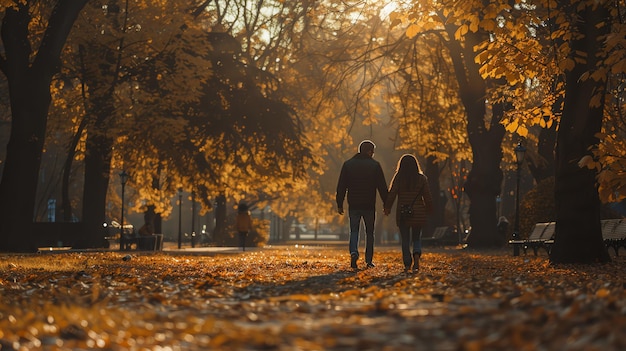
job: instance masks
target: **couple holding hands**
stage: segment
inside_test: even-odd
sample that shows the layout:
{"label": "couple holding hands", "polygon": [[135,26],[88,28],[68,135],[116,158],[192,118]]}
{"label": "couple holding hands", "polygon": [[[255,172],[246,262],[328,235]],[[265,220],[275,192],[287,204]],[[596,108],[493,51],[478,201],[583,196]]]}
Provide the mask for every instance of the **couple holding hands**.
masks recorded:
{"label": "couple holding hands", "polygon": [[384,214],[389,216],[393,204],[397,197],[396,219],[401,239],[402,256],[405,272],[418,271],[421,252],[421,235],[422,227],[426,222],[428,214],[432,212],[432,197],[429,189],[427,177],[423,174],[416,156],[409,154],[403,155],[398,162],[396,170],[388,188],[382,168],[379,162],[373,159],[375,144],[369,140],[364,140],[359,144],[358,153],[344,163],[338,180],[336,196],[337,210],[341,216],[344,212],[343,204],[347,192],[348,211],[350,227],[349,249],[351,260],[351,267],[357,270],[359,233],[361,219],[364,223],[366,236],[365,260],[367,269],[374,267],[373,260],[376,192],[378,192],[384,204]]}

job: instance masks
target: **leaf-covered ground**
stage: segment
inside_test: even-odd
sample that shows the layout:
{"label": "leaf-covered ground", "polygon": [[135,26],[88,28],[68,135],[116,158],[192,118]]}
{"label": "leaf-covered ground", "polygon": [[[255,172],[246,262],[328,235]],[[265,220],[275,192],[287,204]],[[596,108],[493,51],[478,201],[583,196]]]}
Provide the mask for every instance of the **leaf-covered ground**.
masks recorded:
{"label": "leaf-covered ground", "polygon": [[626,260],[618,256],[611,264],[589,266],[551,266],[545,255],[512,257],[510,251],[478,252],[453,249],[426,249],[422,259],[421,271],[416,274],[403,274],[399,248],[377,248],[374,268],[351,271],[345,247],[265,247],[237,254],[197,255],[103,252],[0,256],[0,349],[32,350],[97,349],[118,350],[522,350],[626,350]]}

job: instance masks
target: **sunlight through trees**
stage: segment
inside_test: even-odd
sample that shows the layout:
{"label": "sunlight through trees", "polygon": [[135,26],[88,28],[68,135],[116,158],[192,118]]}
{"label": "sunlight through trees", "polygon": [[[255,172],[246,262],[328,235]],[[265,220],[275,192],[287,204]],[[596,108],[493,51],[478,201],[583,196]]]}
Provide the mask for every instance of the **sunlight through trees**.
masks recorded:
{"label": "sunlight through trees", "polygon": [[[222,196],[228,209],[241,200],[271,211],[289,229],[293,223],[326,224],[337,233],[346,225],[333,214],[332,200],[339,166],[364,137],[389,141],[394,149],[380,156],[390,175],[397,153],[416,153],[429,177],[438,212],[429,226],[447,225],[472,230],[467,243],[474,247],[493,247],[502,244],[495,225],[501,209],[514,216],[506,200],[514,161],[511,147],[521,140],[529,151],[523,174],[529,187],[555,176],[556,219],[558,223],[555,261],[605,261],[599,225],[603,204],[621,202],[626,196],[624,128],[625,2],[559,1],[381,1],[352,0],[269,1],[219,0],[185,3],[144,0],[110,0],[85,3],[60,0],[56,3],[2,1],[2,46],[0,64],[8,86],[1,99],[11,99],[11,121],[0,181],[0,250],[29,250],[28,245],[15,238],[33,223],[44,220],[47,199],[60,198],[58,219],[84,221],[90,228],[90,247],[101,245],[100,223],[118,216],[120,204],[117,174],[124,169],[131,174],[127,196],[132,213],[148,213],[151,221],[172,216],[172,199],[179,187],[196,197],[204,216]],[[597,247],[593,254],[577,252],[593,241]],[[223,225],[229,212],[220,210],[217,220]]]}

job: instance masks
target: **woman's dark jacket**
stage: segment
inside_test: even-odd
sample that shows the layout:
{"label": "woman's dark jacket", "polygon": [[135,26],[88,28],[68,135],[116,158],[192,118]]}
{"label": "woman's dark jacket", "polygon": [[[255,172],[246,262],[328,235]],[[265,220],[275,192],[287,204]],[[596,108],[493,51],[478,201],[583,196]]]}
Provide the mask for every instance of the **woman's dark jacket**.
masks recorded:
{"label": "woman's dark jacket", "polygon": [[[418,173],[418,181],[414,189],[401,189],[399,184],[395,181],[392,185],[385,203],[384,208],[390,210],[397,196],[398,202],[396,209],[396,222],[398,226],[421,226],[425,224],[428,216],[433,211],[432,198],[427,178],[424,174]],[[412,205],[412,215],[405,219],[401,217],[400,208],[404,205]]]}

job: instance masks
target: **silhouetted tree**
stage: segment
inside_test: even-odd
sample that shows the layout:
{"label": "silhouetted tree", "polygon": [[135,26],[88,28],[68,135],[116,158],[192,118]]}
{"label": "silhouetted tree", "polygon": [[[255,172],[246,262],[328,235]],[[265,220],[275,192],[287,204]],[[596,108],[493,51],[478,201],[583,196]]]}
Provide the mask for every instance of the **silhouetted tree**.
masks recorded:
{"label": "silhouetted tree", "polygon": [[[11,134],[7,147],[7,153],[0,185],[0,251],[28,251],[33,249],[26,238],[30,233],[30,225],[33,220],[36,192],[46,130],[48,111],[51,102],[50,85],[52,79],[58,72],[60,65],[60,55],[73,24],[87,0],[58,0],[51,9],[38,1],[19,1],[12,6],[3,8],[4,15],[2,19],[1,36],[4,50],[0,60],[0,69],[6,75],[9,85],[12,117]],[[38,10],[50,10],[49,16],[45,19],[46,14]],[[47,23],[46,29],[38,27],[40,23]],[[36,49],[31,48],[33,43],[39,44]]]}

